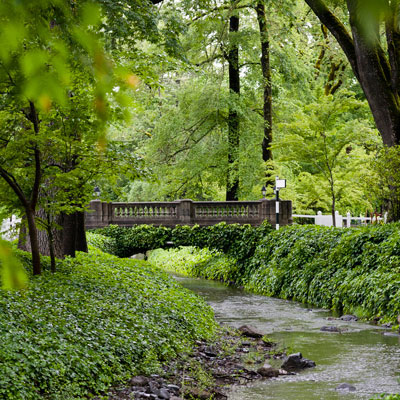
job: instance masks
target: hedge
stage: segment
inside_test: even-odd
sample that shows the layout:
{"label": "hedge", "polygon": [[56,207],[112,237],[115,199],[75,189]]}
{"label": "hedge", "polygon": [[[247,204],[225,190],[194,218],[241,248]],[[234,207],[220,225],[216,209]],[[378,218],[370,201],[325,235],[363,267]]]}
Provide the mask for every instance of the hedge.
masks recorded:
{"label": "hedge", "polygon": [[[135,374],[149,374],[158,372],[162,363],[175,358],[177,354],[190,349],[195,341],[212,337],[216,329],[212,310],[203,300],[191,292],[184,289],[164,272],[143,261],[120,259],[92,249],[90,254],[78,253],[76,259],[67,258],[58,264],[58,272],[54,274],[45,271],[41,276],[31,277],[28,290],[0,292],[0,398],[31,400],[50,398],[54,400],[86,398],[90,393],[97,394],[107,389],[109,385],[128,378]],[[25,253],[18,252],[19,256],[28,268],[31,258]],[[47,265],[46,257],[42,262]]]}

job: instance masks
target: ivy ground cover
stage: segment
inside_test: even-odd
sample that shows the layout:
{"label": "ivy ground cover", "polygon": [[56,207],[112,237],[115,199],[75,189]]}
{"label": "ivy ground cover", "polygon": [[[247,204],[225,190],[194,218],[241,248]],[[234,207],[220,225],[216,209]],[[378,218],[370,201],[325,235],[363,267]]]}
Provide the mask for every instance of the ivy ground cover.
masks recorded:
{"label": "ivy ground cover", "polygon": [[[118,258],[93,249],[90,254],[79,253],[76,259],[67,259],[59,263],[57,274],[45,273],[41,276],[31,278],[29,288],[23,291],[0,291],[0,398],[29,400],[48,398],[62,400],[84,398],[90,393],[99,393],[107,389],[110,385],[136,374],[157,372],[161,365],[179,353],[189,349],[195,340],[212,337],[216,328],[212,311],[199,297],[184,289],[165,273],[145,262]],[[28,263],[29,257],[21,252],[20,256],[24,263]]]}

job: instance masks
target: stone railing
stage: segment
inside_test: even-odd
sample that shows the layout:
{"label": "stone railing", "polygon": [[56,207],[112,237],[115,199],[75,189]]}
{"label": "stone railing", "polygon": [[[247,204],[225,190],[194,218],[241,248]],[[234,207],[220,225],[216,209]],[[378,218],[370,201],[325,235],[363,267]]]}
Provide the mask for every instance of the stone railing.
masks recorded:
{"label": "stone railing", "polygon": [[[171,227],[178,225],[213,225],[220,222],[259,225],[266,219],[272,224],[276,222],[276,200],[263,200],[256,201],[204,202],[195,202],[191,200],[179,200],[171,202],[161,202],[107,203],[95,200],[90,203],[90,209],[86,215],[86,228],[91,229],[103,227],[112,224],[126,227],[141,224],[161,225]],[[292,224],[292,206],[291,201],[280,201],[280,225]]]}

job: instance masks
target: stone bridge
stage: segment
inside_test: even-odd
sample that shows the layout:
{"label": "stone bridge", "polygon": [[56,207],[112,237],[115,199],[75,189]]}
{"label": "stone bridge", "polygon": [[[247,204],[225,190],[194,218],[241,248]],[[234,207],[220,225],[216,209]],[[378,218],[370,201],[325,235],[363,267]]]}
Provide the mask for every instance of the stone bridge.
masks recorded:
{"label": "stone bridge", "polygon": [[[102,228],[111,224],[128,227],[143,224],[151,224],[157,226],[173,227],[177,225],[193,225],[197,224],[203,226],[213,225],[220,222],[246,224],[250,224],[254,226],[260,225],[265,220],[269,221],[274,226],[276,222],[276,201],[263,199],[258,201],[237,201],[215,202],[184,200],[179,200],[171,202],[135,202],[129,203],[115,202],[109,203],[96,200],[90,202],[90,209],[86,214],[86,229]],[[287,225],[292,223],[292,202],[283,200],[280,204],[280,212],[279,221],[280,225]]]}

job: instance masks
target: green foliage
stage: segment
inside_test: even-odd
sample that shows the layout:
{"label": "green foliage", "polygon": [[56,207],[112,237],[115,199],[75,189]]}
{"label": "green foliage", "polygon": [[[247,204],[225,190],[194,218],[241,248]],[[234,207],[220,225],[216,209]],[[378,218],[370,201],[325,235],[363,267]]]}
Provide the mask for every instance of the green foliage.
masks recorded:
{"label": "green foliage", "polygon": [[206,248],[201,249],[194,247],[179,247],[181,248],[167,250],[159,249],[152,251],[149,256],[149,262],[156,266],[166,270],[188,276],[194,276],[234,284],[239,280],[238,267],[235,259],[220,252],[215,250],[210,250]]}
{"label": "green foliage", "polygon": [[372,161],[372,168],[373,174],[366,182],[369,189],[369,195],[374,203],[378,206],[383,206],[389,210],[389,219],[396,221],[400,220],[400,146],[394,146],[392,147],[385,147],[378,153],[376,158]]}
{"label": "green foliage", "polygon": [[322,211],[332,212],[332,208],[337,209],[344,213],[350,210],[360,212],[372,208],[364,192],[365,187],[363,183],[367,176],[371,175],[369,162],[371,158],[366,149],[378,147],[379,140],[377,132],[373,128],[372,121],[368,120],[368,107],[366,103],[355,98],[353,93],[343,91],[332,96],[317,94],[314,102],[307,104],[300,104],[297,108],[295,113],[286,117],[288,122],[280,123],[273,145],[276,156],[274,161],[283,169],[282,173],[288,177],[288,189],[284,194],[293,201],[294,209],[299,213]]}
{"label": "green foliage", "polygon": [[[213,249],[222,252],[235,259],[240,267],[245,270],[256,249],[257,243],[272,230],[271,225],[266,222],[260,226],[254,228],[250,225],[228,224],[223,222],[212,226],[177,226],[173,229],[169,228],[140,225],[130,228],[111,226],[96,230],[96,233],[113,238],[116,242],[116,247],[113,248],[112,253],[120,257],[127,257],[140,252],[145,252],[148,250],[164,247],[167,241],[172,241],[174,247],[185,246],[190,246]],[[101,247],[102,251],[106,251],[106,247]]]}
{"label": "green foliage", "polygon": [[204,248],[215,249],[225,253],[237,259],[238,263],[242,264],[252,257],[257,245],[258,241],[272,230],[271,225],[266,222],[260,226],[254,228],[250,225],[228,224],[222,222],[218,224],[210,226],[200,226],[196,225],[192,227],[186,226],[178,226],[172,230],[171,239],[176,246],[194,246]]}
{"label": "green foliage", "polygon": [[0,278],[1,285],[3,289],[21,289],[27,287],[27,275],[19,259],[13,253],[12,249],[8,243],[0,239]]}
{"label": "green foliage", "polygon": [[[143,253],[149,250],[159,248],[165,245],[166,241],[170,240],[171,235],[171,231],[169,228],[161,227],[157,227],[150,225],[138,225],[131,228],[126,228],[113,225],[94,231],[97,233],[114,239],[116,244],[112,252],[119,257],[128,257],[134,254]],[[100,250],[107,251],[106,247],[102,247]]]}
{"label": "green foliage", "polygon": [[370,400],[379,400],[377,399],[386,400],[400,400],[400,394],[392,394],[386,395],[384,394],[379,397],[375,397]]}
{"label": "green foliage", "polygon": [[153,263],[166,269],[185,274],[223,281],[231,284],[243,286],[250,291],[266,295],[295,300],[348,313],[354,313],[366,319],[382,317],[384,321],[396,322],[400,311],[400,224],[390,224],[351,229],[338,229],[312,225],[285,227],[278,231],[271,231],[252,244],[258,247],[246,262],[238,262],[233,252],[212,251],[207,249],[185,248],[167,251],[159,250],[152,253],[150,258]]}
{"label": "green foliage", "polygon": [[365,317],[370,318],[379,316],[394,322],[400,313],[399,301],[400,297],[400,247],[399,224],[390,224],[381,226],[365,227],[353,230],[339,230],[330,228],[311,226],[294,226],[271,234],[262,241],[257,249],[252,264],[253,272],[245,286],[250,290],[269,295],[293,299],[323,307],[336,309],[343,312],[355,312],[361,309]]}
{"label": "green foliage", "polygon": [[113,255],[118,255],[118,249],[117,242],[115,238],[102,235],[97,233],[91,232],[87,232],[86,235],[88,245],[89,245],[103,252]]}
{"label": "green foliage", "polygon": [[[195,295],[182,287],[163,272],[147,263],[131,260],[122,260],[95,250],[92,254],[79,254],[76,259],[69,258],[59,262],[57,274],[45,273],[41,276],[32,278],[28,289],[24,291],[0,291],[0,311],[3,316],[0,321],[0,397],[4,399],[40,400],[44,397],[61,400],[84,398],[90,393],[98,393],[105,390],[112,384],[136,374],[148,374],[157,372],[162,363],[189,349],[195,340],[211,338],[216,328],[211,308]],[[29,263],[29,257],[24,253],[20,253],[23,263]]]}

